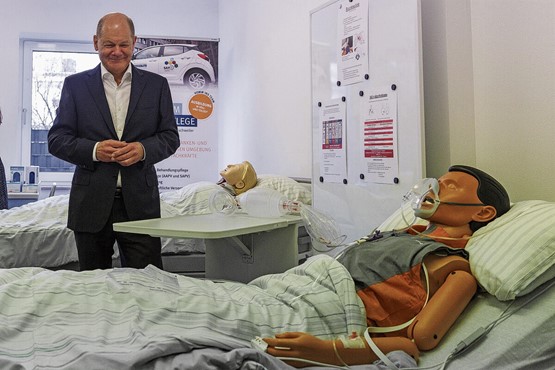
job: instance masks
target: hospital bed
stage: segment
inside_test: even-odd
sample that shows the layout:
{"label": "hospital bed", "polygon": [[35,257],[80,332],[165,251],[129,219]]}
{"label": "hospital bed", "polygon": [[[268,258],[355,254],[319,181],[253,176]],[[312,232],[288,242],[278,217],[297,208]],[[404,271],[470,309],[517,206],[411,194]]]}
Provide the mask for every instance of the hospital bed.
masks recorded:
{"label": "hospital bed", "polygon": [[[44,267],[54,269],[77,269],[77,252],[72,231],[66,228],[69,195],[58,195],[7,210],[0,210],[0,268],[25,267]],[[185,186],[179,190],[160,193],[161,217],[169,217],[182,215],[210,214],[209,203],[210,195],[222,188],[218,185],[208,182],[197,182]],[[200,239],[180,239],[162,238],[162,250],[164,263],[167,270],[202,277],[204,272],[204,241]],[[283,176],[267,174],[259,176],[258,187],[275,189],[290,199],[311,204],[310,183],[302,182]],[[299,257],[301,258],[310,253],[310,239],[302,227],[299,231]],[[116,248],[114,259],[115,266],[119,261]]]}
{"label": "hospital bed", "polygon": [[[366,322],[351,280],[329,255],[317,255],[285,273],[264,276],[247,285],[190,278],[151,267],[141,270],[130,269],[100,270],[82,273],[28,268],[0,270],[0,367],[7,367],[14,362],[26,364],[44,364],[60,368],[88,368],[93,365],[100,368],[136,369],[290,369],[283,362],[249,347],[249,340],[256,335],[266,335],[290,329],[309,330],[330,338],[355,330],[363,330]],[[421,354],[419,368],[474,369],[551,369],[555,360],[555,254],[555,202],[525,201],[514,204],[509,212],[475,233],[467,245],[472,270],[480,285],[480,291],[437,348]],[[406,353],[397,351],[387,355],[404,369],[417,366]],[[399,228],[404,222],[397,211],[378,228],[383,231]],[[352,366],[359,370],[384,369],[378,365]],[[307,320],[282,322],[279,317],[300,317]],[[461,350],[457,356],[451,355],[457,347]],[[459,343],[469,343],[467,349]]]}

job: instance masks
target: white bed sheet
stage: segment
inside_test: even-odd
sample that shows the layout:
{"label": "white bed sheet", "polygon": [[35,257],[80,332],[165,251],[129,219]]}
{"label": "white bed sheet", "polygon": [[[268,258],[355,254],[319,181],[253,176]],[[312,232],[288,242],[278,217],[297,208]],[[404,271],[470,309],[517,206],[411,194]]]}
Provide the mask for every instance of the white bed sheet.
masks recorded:
{"label": "white bed sheet", "polygon": [[422,353],[420,359],[419,366],[423,368],[443,362],[461,341],[465,340],[480,327],[485,328],[499,317],[510,304],[509,311],[520,306],[535,295],[541,293],[537,298],[525,305],[495,327],[485,336],[447,363],[446,370],[454,369],[476,370],[481,369],[496,370],[529,369],[540,370],[555,369],[555,280],[551,280],[530,294],[516,299],[511,306],[511,301],[500,301],[492,295],[484,292],[476,295],[437,348],[431,351]]}
{"label": "white bed sheet", "polygon": [[[73,232],[67,228],[67,218],[69,195],[59,195],[23,205],[12,209],[0,211],[0,268],[27,267],[27,266],[56,267],[78,261]],[[178,190],[161,194],[161,217],[189,214],[202,214],[209,213],[208,200],[211,193],[221,188],[210,182],[197,182],[184,187]],[[200,239],[176,239],[162,238],[162,253],[181,253],[185,252],[198,253],[204,252],[204,241]]]}
{"label": "white bed sheet", "polygon": [[356,294],[353,281],[345,268],[329,256],[318,256],[284,273],[261,277],[248,284],[229,282],[216,282],[185,277],[165,272],[151,266],[141,270],[130,269],[99,270],[82,272],[66,271],[51,271],[39,268],[0,269],[0,364],[4,368],[18,364],[26,368],[87,369],[93,368],[132,369],[140,368],[158,358],[192,351],[197,348],[212,347],[228,350],[250,347],[250,340],[258,335],[271,336],[284,331],[305,331],[327,339],[363,330],[366,324],[364,307]]}
{"label": "white bed sheet", "polygon": [[[54,268],[78,261],[73,232],[66,227],[69,195],[60,195],[51,197],[8,210],[0,210],[0,268],[27,267],[43,267]],[[209,204],[210,195],[222,187],[210,182],[202,181],[187,185],[176,191],[165,192],[160,194],[161,207],[161,217],[169,217],[182,215],[205,214],[210,213]],[[298,183],[290,178],[274,175],[261,175],[259,186],[272,188],[281,192],[291,199],[298,200],[310,204],[310,185]],[[162,254],[197,253],[203,253],[205,249],[204,239],[180,239],[162,238]],[[115,256],[119,255],[115,249]]]}

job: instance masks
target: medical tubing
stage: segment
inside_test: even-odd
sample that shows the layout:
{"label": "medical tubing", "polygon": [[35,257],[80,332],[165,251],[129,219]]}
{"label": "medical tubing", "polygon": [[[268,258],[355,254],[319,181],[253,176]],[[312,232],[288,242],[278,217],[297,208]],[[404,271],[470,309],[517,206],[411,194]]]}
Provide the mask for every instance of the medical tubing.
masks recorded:
{"label": "medical tubing", "polygon": [[336,342],[334,338],[332,341],[332,343],[335,354],[337,358],[344,366],[348,367],[348,365],[341,357],[337,349]]}
{"label": "medical tubing", "polygon": [[526,305],[534,300],[555,284],[555,280],[538,291],[531,294],[524,302],[511,311],[510,309],[516,301],[512,301],[497,318],[485,327],[480,327],[474,331],[471,335],[461,341],[450,354],[446,358],[441,369],[445,369],[449,361],[467,349],[489,333],[496,326],[514,314]]}
{"label": "medical tubing", "polygon": [[[372,326],[367,328],[367,332],[377,334],[381,334],[395,332],[403,329],[409,326],[413,323],[416,318],[418,314],[412,318],[404,323],[398,325],[386,327],[374,327]],[[429,301],[430,297],[429,277],[427,269],[423,263],[422,266],[426,283],[426,298],[422,307],[419,311],[422,311]]]}
{"label": "medical tubing", "polygon": [[460,342],[459,343],[451,353],[454,357],[455,356],[466,349],[468,347],[478,340],[485,336],[491,329],[487,329],[482,327],[480,327],[477,329],[470,335]]}
{"label": "medical tubing", "polygon": [[379,357],[390,370],[398,370],[399,368],[385,355],[373,341],[370,336],[368,331],[367,329],[364,333],[364,337],[369,346],[374,353],[375,354]]}
{"label": "medical tubing", "polygon": [[516,301],[512,301],[500,315],[497,319],[493,321],[485,327],[480,327],[477,329],[470,335],[459,343],[455,349],[450,353],[454,356],[457,355],[480,339],[485,336],[496,326],[514,314],[518,311],[523,307],[535,299],[545,291],[555,284],[555,281],[549,284],[549,285],[537,292],[531,296],[520,305],[511,311],[510,309]]}
{"label": "medical tubing", "polygon": [[348,250],[352,247],[363,243],[369,241],[371,241],[382,238],[383,236],[380,231],[376,228],[371,231],[372,232],[367,235],[356,240],[348,244],[344,245],[345,248],[333,258],[337,259],[336,260],[340,257]]}

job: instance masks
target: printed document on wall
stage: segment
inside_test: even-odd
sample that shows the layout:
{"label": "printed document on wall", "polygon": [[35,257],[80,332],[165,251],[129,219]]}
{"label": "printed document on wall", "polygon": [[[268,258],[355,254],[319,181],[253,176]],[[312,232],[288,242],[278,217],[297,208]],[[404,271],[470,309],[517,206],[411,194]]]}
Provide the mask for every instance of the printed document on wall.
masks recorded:
{"label": "printed document on wall", "polygon": [[367,182],[390,184],[396,183],[399,176],[398,153],[397,118],[397,97],[395,92],[384,90],[377,92],[365,92],[362,97],[361,110],[363,149],[363,162],[366,167],[360,170]]}
{"label": "printed document on wall", "polygon": [[368,73],[368,0],[341,0],[338,5],[338,44],[337,52],[338,78],[342,85],[348,85],[364,81],[365,77]]}
{"label": "printed document on wall", "polygon": [[339,99],[335,99],[322,103],[320,108],[319,117],[321,136],[321,145],[320,176],[327,182],[343,182],[347,177],[346,140],[346,103]]}

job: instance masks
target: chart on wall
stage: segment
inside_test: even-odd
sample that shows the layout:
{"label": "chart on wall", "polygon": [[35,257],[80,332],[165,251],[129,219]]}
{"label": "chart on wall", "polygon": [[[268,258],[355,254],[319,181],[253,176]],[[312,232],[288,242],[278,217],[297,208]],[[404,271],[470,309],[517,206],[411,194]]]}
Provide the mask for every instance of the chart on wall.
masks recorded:
{"label": "chart on wall", "polygon": [[400,206],[402,197],[424,174],[424,149],[420,13],[420,0],[338,0],[329,2],[311,11],[312,121],[312,162],[313,206],[333,217],[343,233],[351,240],[364,236],[381,223]]}
{"label": "chart on wall", "polygon": [[138,36],[132,63],[138,68],[160,74],[168,80],[172,96],[175,117],[180,137],[181,144],[175,154],[156,165],[160,191],[176,190],[190,183],[201,181],[216,181],[218,172],[217,148],[218,138],[217,115],[218,99],[217,95],[218,53],[218,41],[180,38]]}

